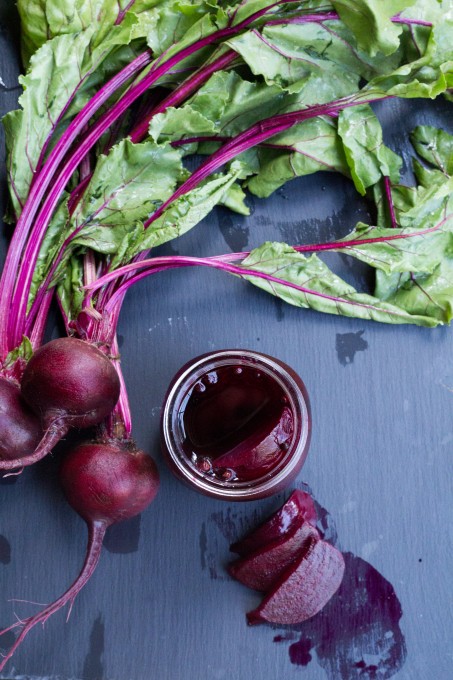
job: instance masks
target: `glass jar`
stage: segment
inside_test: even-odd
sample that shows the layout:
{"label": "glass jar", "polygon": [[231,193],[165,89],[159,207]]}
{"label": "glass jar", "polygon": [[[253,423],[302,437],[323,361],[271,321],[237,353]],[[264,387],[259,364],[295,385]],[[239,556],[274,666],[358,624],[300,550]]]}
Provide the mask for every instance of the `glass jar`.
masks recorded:
{"label": "glass jar", "polygon": [[308,395],[304,383],[291,367],[276,358],[250,350],[222,350],[199,356],[185,364],[172,380],[165,398],[161,422],[161,439],[164,456],[170,468],[178,478],[196,490],[209,496],[230,501],[245,501],[267,497],[280,491],[289,485],[298,474],[307,456],[311,433],[311,415]]}

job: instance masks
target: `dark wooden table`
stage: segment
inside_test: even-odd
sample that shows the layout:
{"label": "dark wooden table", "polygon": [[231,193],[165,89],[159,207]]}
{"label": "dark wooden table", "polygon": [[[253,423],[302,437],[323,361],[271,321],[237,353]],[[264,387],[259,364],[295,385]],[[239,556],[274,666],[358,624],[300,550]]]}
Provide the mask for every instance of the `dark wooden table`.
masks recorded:
{"label": "dark wooden table", "polygon": [[[110,530],[98,571],[76,601],[68,623],[63,612],[32,632],[0,678],[23,680],[279,680],[295,678],[339,680],[397,678],[403,680],[448,680],[452,677],[451,618],[451,452],[453,445],[453,331],[448,328],[430,330],[337,318],[289,307],[248,285],[218,272],[189,270],[161,274],[138,285],[128,296],[120,322],[123,366],[130,393],[136,441],[159,460],[162,487],[157,499],[143,516]],[[347,568],[342,590],[316,618],[300,626],[246,627],[245,612],[257,605],[258,596],[227,577],[228,544],[282,503],[287,493],[264,501],[233,505],[204,498],[175,480],[159,458],[159,410],[169,380],[182,364],[198,354],[220,348],[252,348],[272,354],[292,365],[306,382],[313,406],[313,436],[309,456],[296,485],[313,492],[327,536],[345,553]],[[79,570],[87,537],[83,521],[68,507],[57,484],[58,453],[1,486],[0,555],[0,626],[35,612],[36,606],[22,601],[47,603],[62,592]],[[253,214],[247,219],[219,209],[190,233],[164,248],[160,252],[203,255],[248,249],[268,239],[299,243],[340,236],[368,212],[347,179],[328,174],[296,180],[266,201],[249,198]],[[378,107],[388,144],[404,156],[409,177],[407,134],[416,124],[431,123],[453,131],[452,108],[444,102],[408,101]],[[3,2],[0,25],[0,106],[3,113],[17,106],[19,63],[16,16],[12,2]],[[340,273],[367,289],[368,270],[338,255],[332,259]],[[5,207],[4,164],[1,160],[1,214]],[[57,317],[50,321],[49,336],[60,332]]]}

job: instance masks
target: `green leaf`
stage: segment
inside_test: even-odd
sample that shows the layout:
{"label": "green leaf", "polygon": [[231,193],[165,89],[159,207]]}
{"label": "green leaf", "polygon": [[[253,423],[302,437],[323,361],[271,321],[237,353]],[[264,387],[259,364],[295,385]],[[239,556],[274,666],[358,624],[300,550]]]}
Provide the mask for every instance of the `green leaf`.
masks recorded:
{"label": "green leaf", "polygon": [[255,174],[247,180],[247,188],[254,194],[262,198],[266,197],[285,183],[293,178],[321,171],[337,171],[349,177],[349,170],[341,141],[338,136],[336,122],[329,118],[318,117],[303,122],[280,134],[270,139],[267,147],[262,147],[255,150],[258,168]]}
{"label": "green leaf", "polygon": [[190,44],[200,38],[211,33],[218,28],[213,19],[214,11],[212,5],[202,0],[196,0],[192,2],[177,1],[156,3],[156,9],[153,24],[149,29],[147,37],[148,44],[156,56],[165,53],[165,57],[169,57],[175,52]]}
{"label": "green leaf", "polygon": [[334,7],[344,22],[353,32],[360,47],[373,55],[381,52],[385,55],[391,54],[399,48],[399,38],[403,26],[393,24],[390,19],[399,12],[414,4],[415,0],[331,0]]}
{"label": "green leaf", "polygon": [[69,234],[68,228],[69,222],[69,212],[67,206],[67,194],[60,203],[58,208],[54,214],[46,232],[44,240],[39,252],[37,263],[34,269],[28,305],[30,307],[38,289],[42,285],[46,279],[53,262],[62,247],[65,240]]}
{"label": "green leaf", "polygon": [[[56,123],[64,111],[70,96],[75,92],[81,81],[81,73],[86,73],[89,60],[89,47],[93,32],[89,29],[75,36],[62,36],[44,44],[32,58],[29,73],[19,81],[25,89],[19,100],[22,109],[8,113],[3,119],[8,156],[7,167],[10,194],[15,214],[19,216],[24,203],[43,148],[48,138],[55,128]],[[74,56],[68,60],[69,52]]]}
{"label": "green leaf", "polygon": [[250,215],[250,209],[246,203],[246,195],[242,188],[237,183],[233,183],[227,190],[223,196],[219,201],[218,205],[222,205],[239,214],[245,216]]}
{"label": "green leaf", "polygon": [[[77,33],[91,27],[94,32],[93,47],[101,44],[117,23],[126,23],[132,15],[152,8],[162,0],[136,0],[132,2],[128,0],[16,0],[21,20],[22,57],[24,62],[27,66],[31,55],[48,40],[61,35]],[[125,10],[129,10],[128,16],[125,20]]]}
{"label": "green leaf", "polygon": [[49,37],[49,28],[45,13],[45,9],[47,0],[17,0],[17,6],[21,20],[21,49],[22,61],[26,67],[31,56]]}
{"label": "green leaf", "polygon": [[424,159],[433,166],[437,168],[443,173],[449,175],[453,175],[453,136],[443,130],[437,129],[431,126],[418,126],[411,135],[411,141],[417,153]]}
{"label": "green leaf", "polygon": [[[326,313],[396,324],[408,323],[431,327],[438,325],[440,320],[421,314],[410,314],[401,306],[383,301],[376,297],[359,292],[335,274],[315,254],[307,257],[285,244],[268,242],[256,249],[240,264],[247,273],[243,276],[253,284],[295,306],[312,309]],[[264,273],[299,287],[299,289],[254,276],[253,271]]]}
{"label": "green leaf", "polygon": [[215,123],[188,104],[180,108],[169,107],[165,112],[155,115],[151,120],[149,128],[150,137],[156,142],[180,140],[189,137],[208,135],[214,135],[217,131]]}
{"label": "green leaf", "polygon": [[186,175],[181,162],[181,152],[168,146],[158,145],[150,141],[134,144],[128,138],[112,148],[109,154],[100,156],[84,196],[70,217],[66,200],[61,203],[48,228],[34,273],[30,301],[34,298],[37,288],[43,283],[56,257],[66,241],[64,256],[52,280],[54,286],[65,274],[65,266],[76,250],[83,253],[88,248],[111,258],[113,267],[122,264],[132,251],[137,253],[137,245],[143,238],[143,221],[172,194],[176,186]]}
{"label": "green leaf", "polygon": [[[363,224],[358,224],[354,230],[339,242],[345,246],[337,249],[344,253],[364,262],[378,270],[388,274],[412,271],[431,273],[437,268],[440,261],[448,254],[453,253],[453,217],[446,221],[440,215],[437,225],[420,228],[387,228],[373,227]],[[352,241],[354,245],[347,245]]]}
{"label": "green leaf", "polygon": [[388,276],[378,271],[377,276],[375,294],[387,302],[401,306],[411,314],[426,315],[443,323],[449,324],[453,317],[453,257],[441,259],[435,270],[431,274],[407,272],[403,274],[395,274]]}
{"label": "green leaf", "polygon": [[392,72],[373,78],[369,84],[369,91],[371,95],[376,94],[380,91],[388,95],[409,98],[415,98],[420,97],[433,99],[453,86],[453,42],[451,38],[453,30],[453,17],[449,14],[433,26],[426,48],[419,58],[409,63],[404,63]]}
{"label": "green leaf", "polygon": [[317,54],[309,43],[306,49],[302,38],[304,26],[286,26],[264,27],[262,31],[251,30],[227,41],[228,45],[240,54],[255,75],[263,76],[268,85],[277,85],[285,89],[290,93],[302,93],[305,105],[328,102],[353,93],[358,89],[359,75],[330,59],[330,54]]}
{"label": "green leaf", "polygon": [[19,360],[23,360],[25,366],[34,354],[33,347],[29,339],[24,335],[22,341],[15,349],[8,353],[8,354],[2,363],[2,370],[7,371],[14,368],[18,361]]}
{"label": "green leaf", "polygon": [[402,159],[387,147],[383,143],[382,129],[378,119],[369,106],[363,105],[343,110],[340,114],[338,121],[338,132],[343,142],[346,157],[356,189],[360,194],[365,195],[367,188],[377,183],[383,176],[388,177],[396,184],[399,180],[399,175],[402,164]]}
{"label": "green leaf", "polygon": [[67,259],[65,266],[65,276],[60,279],[57,290],[59,301],[68,319],[76,319],[81,309],[85,295],[83,288],[83,259],[75,255]]}
{"label": "green leaf", "polygon": [[112,28],[99,47],[95,47],[97,36],[93,26],[79,33],[61,35],[44,43],[31,59],[28,74],[19,79],[24,91],[19,100],[21,109],[8,113],[3,119],[5,131],[7,154],[7,176],[14,215],[18,218],[28,194],[32,179],[38,166],[44,159],[54,140],[67,126],[74,116],[99,88],[106,78],[131,60],[133,54],[128,45],[136,34],[135,17],[121,25]]}
{"label": "green leaf", "polygon": [[101,226],[133,223],[144,220],[171,195],[177,184],[185,174],[181,161],[181,152],[167,145],[158,145],[151,141],[135,144],[126,139],[113,147],[109,153],[99,157],[92,177],[82,199],[73,214],[71,220],[72,228],[79,228],[83,225],[96,224]]}
{"label": "green leaf", "polygon": [[294,97],[290,97],[278,86],[268,86],[262,82],[252,82],[245,80],[234,71],[219,71],[212,76],[185,104],[177,108],[169,108],[164,113],[156,115],[151,122],[149,130],[152,137],[157,141],[182,139],[195,135],[209,135],[234,136],[263,118],[281,112],[294,101]]}
{"label": "green leaf", "polygon": [[214,175],[187,194],[180,197],[155,221],[147,229],[137,251],[147,250],[180,236],[188,231],[210,213],[214,206],[223,202],[233,184],[244,175],[244,165],[240,160],[236,160],[231,163],[229,170],[223,174]]}

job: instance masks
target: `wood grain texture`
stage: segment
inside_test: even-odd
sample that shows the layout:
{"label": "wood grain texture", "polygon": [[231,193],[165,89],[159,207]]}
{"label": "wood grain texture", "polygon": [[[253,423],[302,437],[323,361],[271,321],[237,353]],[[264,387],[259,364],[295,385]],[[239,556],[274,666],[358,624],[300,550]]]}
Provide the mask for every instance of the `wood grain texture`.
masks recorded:
{"label": "wood grain texture", "polygon": [[[270,680],[295,678],[345,680],[395,677],[399,680],[448,680],[451,676],[451,545],[448,535],[451,517],[451,452],[453,444],[453,329],[430,330],[329,317],[283,305],[258,290],[218,272],[189,270],[164,273],[140,284],[128,294],[119,329],[124,373],[130,390],[135,437],[160,463],[162,485],[158,498],[142,517],[111,530],[97,573],[76,602],[68,623],[63,612],[30,635],[1,678],[44,680]],[[297,486],[308,486],[321,507],[326,533],[346,555],[347,569],[344,591],[315,621],[293,627],[247,627],[244,613],[258,604],[258,596],[230,579],[225,570],[229,543],[280,504],[285,495],[259,502],[231,505],[201,497],[175,480],[160,461],[158,427],[160,408],[169,380],[182,364],[203,351],[240,346],[273,354],[293,366],[305,380],[313,405],[313,438],[310,452]],[[58,452],[14,481],[0,483],[0,626],[35,611],[35,606],[11,598],[46,603],[62,592],[79,569],[85,545],[85,526],[65,503],[56,481]],[[366,207],[345,179],[327,175],[293,181],[266,201],[249,199],[254,213],[246,219],[222,209],[215,212],[195,229],[159,252],[205,255],[251,248],[270,238],[298,242],[337,237],[366,215]],[[443,102],[412,101],[378,106],[387,141],[407,159],[406,133],[419,123],[432,123],[453,131],[451,109]],[[0,75],[6,87],[0,87],[1,113],[16,107],[18,74],[17,21],[12,1],[0,3]],[[336,255],[339,272],[367,286],[367,271]],[[5,165],[1,162],[0,211],[5,209]],[[49,335],[59,331],[51,321]]]}

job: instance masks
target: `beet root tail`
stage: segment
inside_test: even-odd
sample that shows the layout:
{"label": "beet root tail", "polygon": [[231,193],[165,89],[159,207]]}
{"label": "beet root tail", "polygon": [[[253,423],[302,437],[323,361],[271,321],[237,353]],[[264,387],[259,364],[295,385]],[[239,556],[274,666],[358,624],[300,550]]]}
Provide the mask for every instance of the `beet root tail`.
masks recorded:
{"label": "beet root tail", "polygon": [[19,458],[0,460],[0,471],[5,470],[13,470],[30,466],[42,459],[51,452],[51,451],[67,433],[69,428],[64,419],[61,417],[51,422],[45,431],[39,443],[33,453]]}
{"label": "beet root tail", "polygon": [[67,590],[57,599],[52,603],[48,605],[35,615],[21,621],[19,620],[7,628],[0,631],[0,637],[10,631],[17,628],[21,629],[15,641],[7,653],[6,652],[0,662],[0,671],[3,671],[7,663],[21,644],[30,630],[39,623],[44,624],[50,616],[58,611],[69,603],[69,615],[74,601],[77,595],[86,584],[94,572],[99,561],[103,541],[107,525],[105,522],[99,521],[88,524],[89,534],[85,560],[82,568],[77,578]]}

